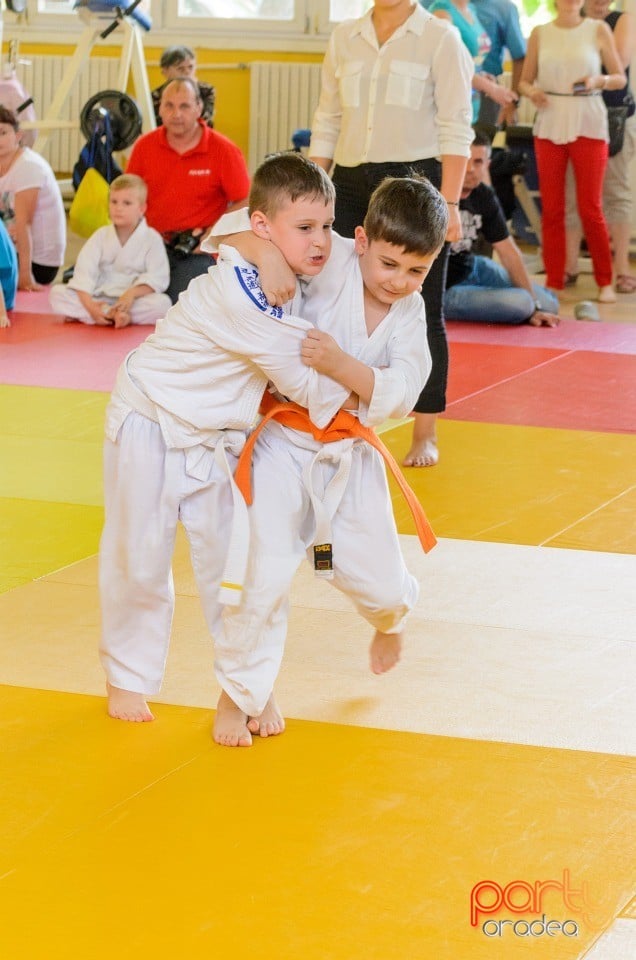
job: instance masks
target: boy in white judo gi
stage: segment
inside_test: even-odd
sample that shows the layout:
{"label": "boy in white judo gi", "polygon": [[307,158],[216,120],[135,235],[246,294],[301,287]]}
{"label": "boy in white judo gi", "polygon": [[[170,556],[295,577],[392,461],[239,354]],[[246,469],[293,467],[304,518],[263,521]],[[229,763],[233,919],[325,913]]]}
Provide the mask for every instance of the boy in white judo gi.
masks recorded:
{"label": "boy in white judo gi", "polygon": [[[382,458],[366,440],[354,437],[322,442],[330,437],[284,419],[269,421],[258,437],[253,452],[253,502],[250,508],[250,559],[241,605],[225,612],[223,634],[215,649],[215,670],[223,688],[217,710],[214,735],[217,742],[230,746],[249,746],[252,732],[267,737],[283,732],[284,722],[271,693],[282,658],[287,627],[289,590],[293,575],[305,554],[318,572],[351,598],[359,612],[376,629],[370,650],[371,670],[382,674],[399,661],[405,619],[418,598],[418,583],[406,568],[399,544]],[[385,180],[372,196],[363,228],[358,226],[353,242],[334,234],[332,255],[324,271],[305,286],[302,316],[315,324],[303,344],[303,361],[353,391],[360,423],[372,426],[410,413],[431,369],[421,286],[444,241],[449,213],[443,197],[429,182],[414,177]],[[236,232],[230,240],[257,262],[262,252],[253,234]],[[220,236],[246,228],[240,212],[221,219],[214,229]]]}
{"label": "boy in white judo gi", "polygon": [[[247,559],[248,520],[245,503],[232,481],[232,469],[254,422],[268,380],[284,394],[308,408],[315,423],[325,425],[350,392],[305,364],[301,358],[301,345],[312,324],[269,304],[259,286],[258,271],[230,247],[221,247],[217,265],[193,281],[154,331],[122,364],[106,415],[104,459],[105,524],[100,547],[100,591],[102,611],[101,659],[106,673],[109,715],[118,719],[141,721],[154,719],[146,700],[160,690],[167,655],[174,603],[171,563],[177,524],[182,522],[190,543],[192,563],[208,627],[216,642],[222,637],[222,604],[238,602]],[[277,246],[295,274],[314,277],[323,269],[330,252],[335,199],[331,181],[319,167],[295,153],[262,164],[254,176],[249,205],[262,236]]]}
{"label": "boy in white judo gi", "polygon": [[172,303],[165,293],[169,283],[169,262],[163,241],[159,233],[147,225],[145,218],[147,186],[141,177],[123,174],[112,181],[109,192],[109,213],[111,224],[100,228],[86,241],[79,253],[72,278],[67,285],[61,284],[53,286],[50,292],[50,303],[54,312],[87,324],[119,328],[134,324],[154,324],[165,315]]}

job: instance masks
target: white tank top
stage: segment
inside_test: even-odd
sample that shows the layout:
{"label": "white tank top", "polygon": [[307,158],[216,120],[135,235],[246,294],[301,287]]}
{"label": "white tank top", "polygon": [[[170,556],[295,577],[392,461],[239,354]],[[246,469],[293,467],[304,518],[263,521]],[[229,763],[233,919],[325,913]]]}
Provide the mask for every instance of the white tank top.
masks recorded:
{"label": "white tank top", "polygon": [[549,106],[537,111],[533,131],[535,136],[560,144],[568,143],[580,137],[608,140],[607,112],[600,92],[590,96],[572,96],[572,83],[587,76],[601,74],[601,59],[597,41],[598,21],[588,18],[575,28],[567,29],[549,23],[538,28],[538,70],[536,84],[549,96]]}

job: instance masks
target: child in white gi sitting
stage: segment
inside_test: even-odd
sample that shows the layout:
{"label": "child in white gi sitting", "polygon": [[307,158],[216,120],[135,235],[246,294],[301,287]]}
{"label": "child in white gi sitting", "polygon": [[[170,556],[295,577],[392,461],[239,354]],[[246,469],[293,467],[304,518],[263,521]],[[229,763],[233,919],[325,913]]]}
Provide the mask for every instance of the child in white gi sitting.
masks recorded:
{"label": "child in white gi sitting", "polygon": [[[221,247],[217,265],[191,282],[145,342],[129,354],[120,369],[107,412],[104,457],[105,522],[100,548],[100,591],[102,611],[101,657],[107,679],[109,715],[134,722],[154,719],[146,700],[160,690],[168,648],[174,602],[171,562],[177,525],[181,520],[191,545],[191,557],[207,625],[216,642],[222,643],[222,605],[240,601],[241,585],[247,562],[248,530],[247,508],[232,479],[232,469],[254,422],[268,381],[272,381],[284,395],[308,408],[314,421],[324,427],[349,395],[349,390],[317,372],[301,360],[301,346],[312,325],[279,307],[271,307],[259,286],[258,271],[231,248]],[[297,153],[266,160],[256,172],[250,193],[250,209],[260,216],[270,249],[277,247],[295,275],[317,276],[330,254],[334,204],[334,187],[324,171]]]}
{"label": "child in white gi sitting", "polygon": [[[282,657],[287,627],[289,590],[293,575],[305,554],[317,571],[350,597],[360,613],[376,630],[370,648],[371,670],[382,674],[399,661],[405,620],[418,598],[418,583],[406,568],[399,543],[382,459],[361,428],[410,413],[431,370],[424,309],[420,288],[443,243],[448,223],[447,205],[440,193],[427,181],[419,178],[386,179],[372,195],[364,225],[357,228],[354,241],[334,235],[332,255],[324,271],[305,285],[302,315],[315,324],[302,345],[303,362],[354,392],[357,421],[347,427],[346,416],[339,414],[330,430],[319,432],[293,403],[270,419],[258,436],[253,450],[254,500],[250,510],[250,559],[241,605],[225,612],[223,633],[215,644],[215,669],[223,690],[217,708],[214,733],[215,741],[228,746],[249,746],[252,732],[265,737],[283,732],[284,721],[271,695]],[[235,233],[229,238],[248,258],[262,263],[262,223],[252,214],[252,233]],[[227,235],[246,228],[243,210],[220,219],[214,234]],[[427,549],[435,543],[430,530],[421,537]],[[243,473],[245,453],[236,476]]]}
{"label": "child in white gi sitting", "polygon": [[165,293],[169,283],[169,265],[164,243],[159,233],[148,226],[145,220],[147,189],[145,182],[139,176],[124,174],[111,181],[109,195],[109,213],[111,224],[100,228],[87,240],[79,253],[72,278],[67,285],[54,285],[50,292],[50,303],[54,312],[87,324],[119,328],[134,324],[154,324],[165,315],[172,303]]}

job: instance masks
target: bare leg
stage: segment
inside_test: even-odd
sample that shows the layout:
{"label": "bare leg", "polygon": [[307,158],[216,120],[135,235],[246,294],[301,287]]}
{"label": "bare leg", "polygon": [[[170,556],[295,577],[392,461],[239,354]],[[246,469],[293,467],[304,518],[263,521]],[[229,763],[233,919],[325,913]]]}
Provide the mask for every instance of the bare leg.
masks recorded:
{"label": "bare leg", "polygon": [[414,423],[411,447],[403,461],[403,466],[422,467],[437,465],[439,457],[436,429],[437,413],[414,413]]}
{"label": "bare leg", "polygon": [[630,272],[629,250],[631,235],[631,223],[620,222],[608,224],[612,240],[613,247],[615,279],[617,291],[621,293],[627,293],[636,292],[636,278]]}
{"label": "bare leg", "polygon": [[247,715],[231,699],[226,692],[222,691],[218,701],[213,731],[213,738],[217,744],[233,747],[248,747],[252,745],[252,738],[247,726]]}
{"label": "bare leg", "polygon": [[147,722],[155,719],[153,714],[150,710],[143,694],[125,690],[115,687],[107,682],[108,706],[108,713],[111,718],[135,722]]}
{"label": "bare leg", "polygon": [[395,634],[386,634],[376,630],[370,649],[370,663],[372,672],[376,674],[381,674],[388,671],[399,662],[402,646],[403,633]]}
{"label": "bare leg", "polygon": [[285,728],[285,722],[272,693],[262,713],[257,717],[250,717],[247,726],[252,733],[260,735],[261,738],[265,738],[278,735],[284,732]]}

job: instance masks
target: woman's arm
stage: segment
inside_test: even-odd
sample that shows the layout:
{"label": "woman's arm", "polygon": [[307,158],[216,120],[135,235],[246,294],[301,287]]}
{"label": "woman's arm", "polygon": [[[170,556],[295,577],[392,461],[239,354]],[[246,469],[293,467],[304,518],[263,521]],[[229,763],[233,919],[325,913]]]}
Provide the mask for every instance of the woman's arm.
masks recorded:
{"label": "woman's arm", "polygon": [[535,83],[538,72],[538,56],[539,44],[537,28],[534,28],[528,41],[526,57],[524,63],[518,88],[521,95],[527,97],[539,109],[545,108],[549,102],[548,98],[544,92]]}
{"label": "woman's arm", "polygon": [[440,191],[448,203],[449,222],[445,239],[448,242],[455,242],[462,238],[461,218],[459,208],[459,199],[461,194],[467,163],[467,158],[459,155],[447,154],[441,156],[442,176]]}
{"label": "woman's arm", "polygon": [[31,267],[32,259],[32,246],[31,227],[38,199],[39,188],[29,188],[17,192],[14,197],[15,217],[15,241],[19,265],[19,271],[18,286],[20,290],[36,290],[42,288],[34,280]]}
{"label": "woman's arm", "polygon": [[340,100],[339,82],[336,76],[338,61],[336,28],[330,38],[321,71],[321,85],[319,101],[311,123],[311,138],[309,150],[309,157],[327,172],[331,171],[336,145],[340,136],[342,120],[342,106]]}
{"label": "woman's arm", "polygon": [[613,36],[618,55],[623,69],[627,68],[630,64],[636,48],[635,23],[634,18],[629,14],[623,13],[618,20],[614,29]]}
{"label": "woman's arm", "polygon": [[611,29],[605,22],[599,22],[597,34],[602,61],[607,73],[589,79],[595,83],[590,89],[621,90],[626,84],[626,78]]}
{"label": "woman's arm", "polygon": [[501,106],[505,107],[516,103],[517,96],[511,89],[499,84],[487,74],[479,73],[475,73],[473,80],[473,89],[481,93],[486,95]]}

